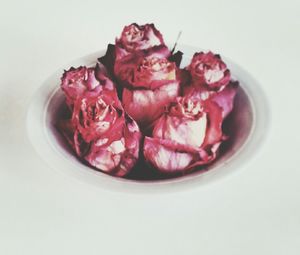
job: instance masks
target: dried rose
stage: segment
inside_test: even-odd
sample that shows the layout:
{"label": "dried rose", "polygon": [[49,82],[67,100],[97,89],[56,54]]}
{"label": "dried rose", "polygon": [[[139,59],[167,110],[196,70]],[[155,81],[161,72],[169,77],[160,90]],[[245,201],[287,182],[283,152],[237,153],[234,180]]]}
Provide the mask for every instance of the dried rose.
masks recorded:
{"label": "dried rose", "polygon": [[161,172],[168,173],[172,173],[185,172],[194,169],[195,167],[211,163],[216,157],[219,146],[223,140],[222,125],[223,118],[222,115],[222,109],[214,102],[209,100],[205,101],[194,100],[191,98],[177,98],[177,103],[171,103],[169,110],[162,115],[155,123],[152,135],[152,137],[145,137],[144,148],[144,159]]}
{"label": "dried rose", "polygon": [[77,99],[82,96],[87,92],[92,93],[96,95],[100,93],[100,91],[104,89],[111,90],[115,89],[114,85],[110,79],[108,79],[103,70],[97,64],[96,68],[92,67],[89,68],[84,66],[81,66],[77,68],[71,67],[69,70],[65,71],[61,79],[61,87],[65,94],[68,106],[73,106],[74,102]]}
{"label": "dried rose", "polygon": [[[71,120],[64,120],[59,123],[59,128],[79,157],[87,162],[92,166],[102,171],[115,176],[124,176],[133,168],[138,158],[141,135],[139,128],[134,120],[125,113],[118,98],[114,85],[110,79],[106,77],[102,71],[96,71],[100,84],[96,93],[87,90],[82,93],[77,95],[76,99],[73,99],[72,116]],[[104,86],[108,84],[112,85],[114,89],[108,89]]]}
{"label": "dried rose", "polygon": [[154,47],[159,46],[165,46],[165,44],[161,33],[155,28],[154,24],[139,25],[133,22],[131,25],[125,26],[121,34],[120,38],[116,39],[116,47],[123,51],[122,54],[120,50],[120,54],[123,56],[137,51],[148,50]]}
{"label": "dried rose", "polygon": [[186,68],[191,74],[193,83],[197,86],[203,86],[211,90],[219,90],[222,86],[226,86],[230,80],[230,72],[226,65],[222,60],[220,56],[209,51],[210,52],[204,53],[205,52],[195,53],[189,66]]}
{"label": "dried rose", "polygon": [[[177,97],[179,92],[179,86],[180,82],[177,76],[177,68],[175,63],[170,62],[165,58],[159,58],[153,54],[151,56],[140,58],[137,65],[130,65],[128,68],[128,72],[121,73],[117,76],[121,79],[126,79],[124,83],[128,86],[123,90],[122,101],[124,108],[142,127],[146,127],[150,124],[163,113],[165,107]],[[125,68],[122,69],[124,72]]]}
{"label": "dried rose", "polygon": [[225,118],[232,110],[235,96],[237,92],[238,82],[232,81],[230,80],[231,78],[230,72],[226,65],[222,60],[220,56],[211,52],[205,53],[201,52],[199,53],[195,53],[193,58],[190,64],[186,69],[190,74],[190,78],[185,84],[183,88],[183,94],[188,97],[192,97],[199,100],[206,100],[209,98],[223,108],[223,117]]}

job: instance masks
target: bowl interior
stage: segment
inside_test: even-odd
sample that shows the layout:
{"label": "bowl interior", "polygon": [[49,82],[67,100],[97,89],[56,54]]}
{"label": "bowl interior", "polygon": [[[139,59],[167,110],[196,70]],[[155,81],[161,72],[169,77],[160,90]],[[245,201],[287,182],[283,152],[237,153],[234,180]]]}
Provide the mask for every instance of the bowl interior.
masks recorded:
{"label": "bowl interior", "polygon": [[[226,119],[223,124],[223,129],[225,134],[228,135],[228,140],[222,143],[219,152],[219,157],[211,164],[207,166],[199,168],[192,172],[184,175],[196,175],[201,174],[217,166],[221,166],[227,162],[235,154],[236,154],[245,143],[250,135],[253,127],[253,110],[249,99],[244,89],[240,85],[234,103],[234,109]],[[87,166],[92,168],[76,157],[68,143],[58,130],[56,125],[59,120],[64,118],[68,111],[65,102],[65,97],[63,93],[59,88],[52,95],[52,96],[47,107],[46,113],[45,129],[51,141],[59,152],[67,159],[72,161],[80,166]],[[126,176],[126,179],[138,181],[145,180],[153,181],[176,178],[181,178],[183,175],[175,175],[169,176],[163,175],[152,169],[141,160],[134,168],[128,176]]]}

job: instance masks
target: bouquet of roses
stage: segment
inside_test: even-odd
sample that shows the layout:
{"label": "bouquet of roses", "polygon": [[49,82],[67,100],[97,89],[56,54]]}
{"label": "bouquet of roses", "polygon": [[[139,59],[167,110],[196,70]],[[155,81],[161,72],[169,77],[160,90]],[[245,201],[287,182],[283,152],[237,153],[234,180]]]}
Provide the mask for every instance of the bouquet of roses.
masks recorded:
{"label": "bouquet of roses", "polygon": [[238,82],[232,80],[230,71],[219,55],[209,52],[201,52],[195,53],[189,65],[184,68],[179,67],[183,53],[171,51],[166,45],[160,32],[151,24],[140,26],[135,23],[124,27],[120,37],[116,39],[115,44],[109,44],[106,53],[94,67],[85,67],[71,68],[63,73],[61,87],[65,94],[71,117],[59,121],[58,127],[78,157],[97,169],[115,176],[125,176],[132,170],[138,160],[145,162],[153,169],[163,174],[171,174],[184,173],[195,170],[200,166],[209,164],[216,159],[221,144],[227,138],[222,129],[222,124],[233,108]]}

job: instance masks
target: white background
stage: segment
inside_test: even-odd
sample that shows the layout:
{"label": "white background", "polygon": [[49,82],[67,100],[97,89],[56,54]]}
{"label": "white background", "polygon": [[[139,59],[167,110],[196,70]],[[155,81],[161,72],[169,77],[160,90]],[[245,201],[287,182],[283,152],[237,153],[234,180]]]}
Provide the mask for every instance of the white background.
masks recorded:
{"label": "white background", "polygon": [[[113,1],[57,1],[6,1],[0,0],[0,209],[0,254],[7,255],[14,254],[90,254],[171,255],[182,254],[197,255],[296,254],[300,254],[300,113],[300,0],[274,1],[198,1],[124,1],[120,3]],[[166,41],[174,41],[180,29],[183,33],[180,42],[215,51],[229,57],[249,71],[262,85],[268,97],[272,114],[272,120],[269,138],[258,156],[241,171],[227,180],[205,187],[180,193],[157,195],[136,195],[115,193],[96,188],[67,177],[53,170],[37,156],[26,137],[25,123],[26,111],[30,98],[46,78],[61,66],[77,58],[102,49],[120,33],[124,25],[133,22],[144,23],[153,21],[163,34]]]}

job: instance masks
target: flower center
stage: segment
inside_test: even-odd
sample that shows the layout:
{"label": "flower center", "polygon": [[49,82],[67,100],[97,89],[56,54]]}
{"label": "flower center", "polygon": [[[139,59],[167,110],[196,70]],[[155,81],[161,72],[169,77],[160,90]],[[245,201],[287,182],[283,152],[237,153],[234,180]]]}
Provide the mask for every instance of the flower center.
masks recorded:
{"label": "flower center", "polygon": [[134,25],[131,25],[128,30],[124,31],[124,34],[127,42],[129,43],[141,41],[144,35],[144,32],[140,30],[139,29],[139,28]]}
{"label": "flower center", "polygon": [[211,65],[200,62],[196,64],[195,68],[196,72],[200,74],[204,74],[204,77],[207,83],[209,84],[217,82],[223,78],[224,76],[224,70],[221,69],[219,64],[217,64]]}
{"label": "flower center", "polygon": [[100,97],[96,102],[95,105],[89,105],[87,108],[87,118],[91,120],[97,122],[103,121],[108,114],[113,114],[111,107],[104,102]]}
{"label": "flower center", "polygon": [[189,99],[183,103],[183,110],[185,115],[192,116],[197,116],[203,112],[203,108],[200,102],[201,101],[193,101]]}
{"label": "flower center", "polygon": [[149,58],[144,58],[142,62],[139,67],[139,71],[142,73],[146,71],[147,72],[151,71],[151,76],[152,76],[151,80],[172,80],[176,79],[176,72],[173,64],[171,63],[166,59],[162,59],[155,57],[147,57]]}
{"label": "flower center", "polygon": [[146,69],[150,68],[154,71],[159,71],[163,69],[165,69],[171,66],[171,63],[166,59],[162,59],[155,57],[151,57],[149,58],[144,58],[142,63],[141,66],[142,68],[146,68]]}
{"label": "flower center", "polygon": [[213,70],[211,69],[206,71],[204,75],[205,78],[208,84],[216,82],[220,80],[224,77],[224,74],[222,70],[220,70],[219,66],[216,66],[218,67]]}
{"label": "flower center", "polygon": [[201,101],[197,100],[193,100],[184,98],[180,98],[174,106],[173,111],[178,112],[188,118],[196,119],[201,117],[203,114],[203,106],[201,105]]}

